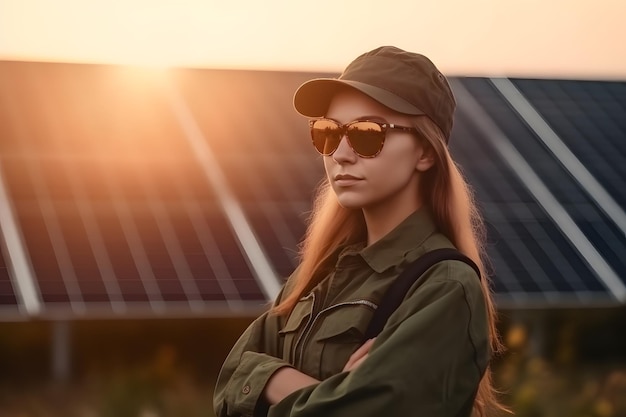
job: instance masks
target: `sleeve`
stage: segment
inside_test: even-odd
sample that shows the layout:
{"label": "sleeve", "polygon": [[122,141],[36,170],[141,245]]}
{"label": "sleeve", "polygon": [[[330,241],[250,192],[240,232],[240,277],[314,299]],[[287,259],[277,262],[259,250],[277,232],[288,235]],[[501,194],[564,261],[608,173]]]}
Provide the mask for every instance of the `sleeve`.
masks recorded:
{"label": "sleeve", "polygon": [[[247,328],[234,345],[221,368],[216,384],[213,399],[213,407],[217,417],[266,415],[267,407],[261,397],[262,393],[269,378],[280,368],[292,365],[280,359],[281,355],[278,332],[280,328],[280,318],[267,312],[258,318]],[[279,300],[284,288],[276,299]]]}
{"label": "sleeve", "polygon": [[[474,273],[452,262],[444,262],[434,267],[438,272],[413,291],[390,318],[386,327],[378,337],[366,360],[354,371],[337,374],[317,384],[297,391],[269,409],[270,417],[341,416],[355,415],[362,416],[391,416],[410,415],[436,417],[470,415],[479,382],[486,369],[489,356],[488,329],[485,303],[480,284]],[[447,279],[449,275],[457,275],[459,270],[464,279]]]}

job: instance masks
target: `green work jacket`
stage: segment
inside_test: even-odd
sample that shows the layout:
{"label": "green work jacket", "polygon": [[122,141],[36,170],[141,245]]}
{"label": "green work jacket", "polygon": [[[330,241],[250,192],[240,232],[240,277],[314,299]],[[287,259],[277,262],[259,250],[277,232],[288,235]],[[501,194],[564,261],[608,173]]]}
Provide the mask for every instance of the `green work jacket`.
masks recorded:
{"label": "green work jacket", "polygon": [[[349,357],[362,343],[365,330],[385,291],[407,265],[428,251],[453,246],[445,236],[438,232],[428,211],[422,208],[411,215],[386,236],[368,247],[358,244],[342,248],[333,271],[297,303],[288,318],[265,313],[253,322],[238,340],[226,359],[218,377],[214,397],[214,408],[217,416],[327,417],[346,416],[406,417],[469,416],[479,383],[486,369],[490,355],[486,306],[479,279],[473,269],[463,262],[448,260],[435,265],[417,280],[375,341],[366,360],[351,372],[341,372]],[[274,406],[268,406],[261,395],[269,378],[279,369],[288,365],[322,382],[296,391]],[[291,278],[277,298],[290,288]]]}

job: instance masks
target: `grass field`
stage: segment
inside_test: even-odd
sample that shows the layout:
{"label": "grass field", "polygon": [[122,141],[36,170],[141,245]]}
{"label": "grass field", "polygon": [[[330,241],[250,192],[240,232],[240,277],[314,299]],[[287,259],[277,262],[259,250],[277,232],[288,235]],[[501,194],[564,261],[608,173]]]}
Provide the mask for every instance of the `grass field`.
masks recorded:
{"label": "grass field", "polygon": [[[0,323],[0,417],[213,417],[212,399],[213,384],[224,356],[251,319],[231,319],[87,321],[71,323],[71,372],[67,377],[54,380],[50,355],[50,324],[45,322]],[[493,362],[495,381],[503,392],[502,401],[512,408],[517,417],[626,417],[626,351],[623,339],[624,309],[597,312],[585,311],[527,315],[506,315],[500,327],[507,350]],[[536,335],[537,328],[541,328],[541,337]]]}

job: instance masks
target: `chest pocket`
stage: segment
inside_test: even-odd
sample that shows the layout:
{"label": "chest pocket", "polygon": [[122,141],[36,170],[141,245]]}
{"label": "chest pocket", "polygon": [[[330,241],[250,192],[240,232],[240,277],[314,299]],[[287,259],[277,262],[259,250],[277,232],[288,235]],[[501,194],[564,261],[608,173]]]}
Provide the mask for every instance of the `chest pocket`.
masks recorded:
{"label": "chest pocket", "polygon": [[314,343],[321,348],[320,367],[320,377],[324,379],[341,372],[352,353],[362,344],[364,335],[375,310],[375,305],[368,302],[362,303],[352,303],[340,305],[326,312],[314,339]]}
{"label": "chest pocket", "polygon": [[283,360],[287,361],[293,365],[296,358],[294,357],[295,349],[295,345],[311,317],[311,314],[314,302],[314,296],[311,294],[304,298],[300,299],[293,309],[283,328],[279,331],[279,335],[282,339],[283,349]]}

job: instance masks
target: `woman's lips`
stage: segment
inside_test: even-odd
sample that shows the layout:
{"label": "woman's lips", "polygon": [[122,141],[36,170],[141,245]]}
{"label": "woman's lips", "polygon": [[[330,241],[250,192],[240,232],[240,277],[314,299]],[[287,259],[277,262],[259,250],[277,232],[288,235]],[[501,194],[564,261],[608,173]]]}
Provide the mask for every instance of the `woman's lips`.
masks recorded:
{"label": "woman's lips", "polygon": [[341,186],[348,186],[353,185],[358,182],[362,180],[362,178],[359,178],[351,175],[345,174],[339,174],[334,177],[334,181],[336,185]]}

